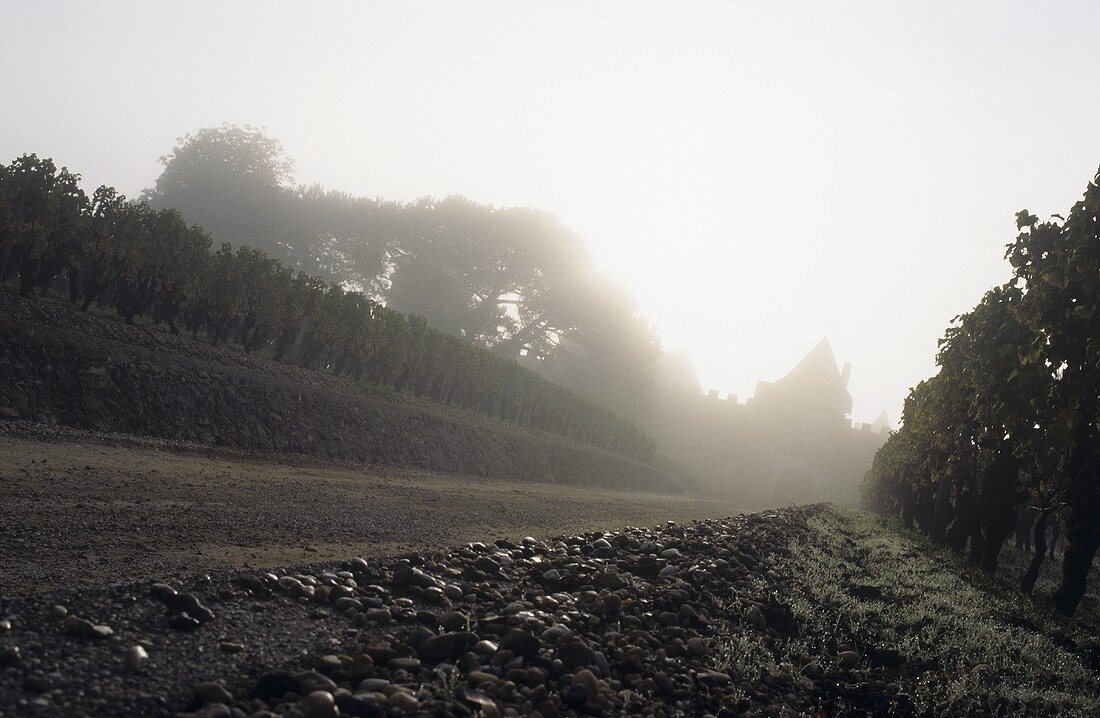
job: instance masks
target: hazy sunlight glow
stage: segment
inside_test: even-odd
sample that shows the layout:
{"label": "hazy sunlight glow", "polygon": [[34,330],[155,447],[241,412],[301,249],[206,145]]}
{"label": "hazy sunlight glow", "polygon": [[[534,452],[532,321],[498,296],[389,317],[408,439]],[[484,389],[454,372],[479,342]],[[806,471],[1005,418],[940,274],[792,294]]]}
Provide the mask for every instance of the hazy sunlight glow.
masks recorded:
{"label": "hazy sunlight glow", "polygon": [[669,348],[688,348],[706,388],[748,396],[758,380],[781,376],[826,334],[841,361],[853,362],[854,419],[869,421],[884,407],[895,422],[907,388],[932,373],[937,339],[952,316],[971,308],[987,288],[1008,278],[1002,247],[1014,238],[1013,213],[1025,206],[1043,217],[1075,202],[1100,159],[1100,67],[1094,57],[1100,6],[1088,2],[1044,4],[1041,22],[1030,3],[511,3],[6,3],[0,10],[0,93],[13,104],[0,117],[0,162],[33,151],[83,173],[90,186],[107,182],[134,196],[158,176],[157,160],[183,133],[225,121],[265,127],[297,162],[297,180],[394,200],[455,193],[498,205],[528,205],[550,210],[585,235],[600,266],[633,294]]}

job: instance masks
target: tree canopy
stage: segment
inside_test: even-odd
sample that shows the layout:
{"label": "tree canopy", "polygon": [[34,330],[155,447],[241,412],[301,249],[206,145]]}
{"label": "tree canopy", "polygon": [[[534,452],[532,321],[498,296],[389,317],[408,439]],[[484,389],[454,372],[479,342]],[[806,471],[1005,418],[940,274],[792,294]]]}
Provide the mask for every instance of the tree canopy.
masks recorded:
{"label": "tree canopy", "polygon": [[218,241],[257,247],[290,266],[357,291],[403,313],[423,316],[431,326],[516,360],[610,406],[645,394],[661,347],[655,334],[627,296],[596,271],[580,237],[549,213],[527,208],[498,208],[455,196],[404,203],[350,195],[316,186],[293,186],[292,169],[280,143],[255,128],[226,125],[202,129],[180,139],[173,151],[162,159],[164,172],[145,196],[153,207],[179,209],[188,222],[201,224]]}

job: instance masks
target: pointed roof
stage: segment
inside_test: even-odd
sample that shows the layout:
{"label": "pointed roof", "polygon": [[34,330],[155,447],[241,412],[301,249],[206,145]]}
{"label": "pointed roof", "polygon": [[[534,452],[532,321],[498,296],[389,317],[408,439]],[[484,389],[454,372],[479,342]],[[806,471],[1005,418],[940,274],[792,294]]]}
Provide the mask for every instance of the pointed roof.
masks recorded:
{"label": "pointed roof", "polygon": [[806,414],[834,414],[843,418],[852,412],[852,398],[847,388],[851,365],[845,364],[843,370],[838,369],[828,338],[823,338],[788,374],[774,382],[758,382],[753,402],[759,409],[762,399],[765,406],[784,407],[782,411]]}
{"label": "pointed roof", "polygon": [[779,382],[819,381],[824,378],[831,379],[841,379],[841,373],[838,368],[829,340],[825,337],[786,375]]}
{"label": "pointed roof", "polygon": [[888,418],[887,413],[883,409],[872,423],[872,429],[879,433],[893,429]]}

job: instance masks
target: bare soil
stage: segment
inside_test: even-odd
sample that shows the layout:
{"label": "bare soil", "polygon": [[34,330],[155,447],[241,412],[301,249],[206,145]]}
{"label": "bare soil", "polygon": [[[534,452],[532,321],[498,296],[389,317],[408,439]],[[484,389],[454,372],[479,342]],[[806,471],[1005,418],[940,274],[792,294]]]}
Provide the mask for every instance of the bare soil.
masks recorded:
{"label": "bare soil", "polygon": [[263,568],[437,549],[472,541],[575,533],[622,525],[651,525],[665,521],[727,516],[742,508],[722,499],[594,489],[543,483],[445,475],[416,470],[337,463],[319,463],[297,457],[200,449],[185,450],[154,440],[129,439],[121,442],[73,430],[43,429],[32,435],[0,435],[0,595],[12,596],[47,590],[153,578],[168,579],[221,568]]}

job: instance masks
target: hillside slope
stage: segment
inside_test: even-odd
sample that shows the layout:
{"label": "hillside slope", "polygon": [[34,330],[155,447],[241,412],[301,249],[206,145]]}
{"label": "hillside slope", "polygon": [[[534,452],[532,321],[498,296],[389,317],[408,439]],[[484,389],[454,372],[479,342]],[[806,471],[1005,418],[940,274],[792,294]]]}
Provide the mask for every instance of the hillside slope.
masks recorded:
{"label": "hillside slope", "polygon": [[367,389],[343,379],[150,329],[83,314],[63,304],[0,293],[0,396],[0,416],[98,431],[117,432],[253,450],[299,453],[318,457],[422,468],[442,472],[601,486],[675,490],[681,482],[669,472],[578,442],[408,396]]}

